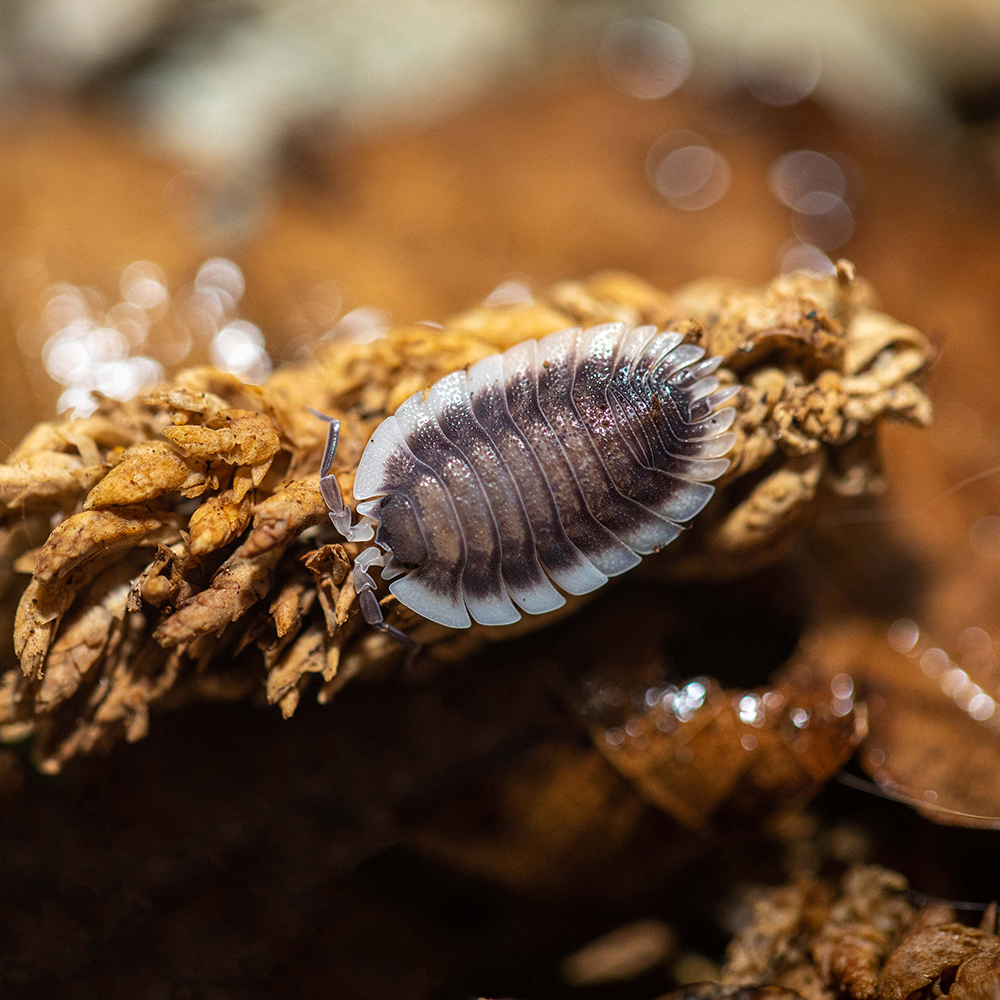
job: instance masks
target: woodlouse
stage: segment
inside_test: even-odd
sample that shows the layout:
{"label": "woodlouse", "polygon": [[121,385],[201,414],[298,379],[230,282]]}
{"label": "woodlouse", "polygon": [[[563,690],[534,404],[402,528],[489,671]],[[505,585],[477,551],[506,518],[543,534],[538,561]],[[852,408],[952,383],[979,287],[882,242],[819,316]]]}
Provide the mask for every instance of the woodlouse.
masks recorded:
{"label": "woodlouse", "polygon": [[350,541],[376,541],[355,560],[354,580],[366,621],[408,643],[408,638],[384,623],[369,568],[379,565],[396,599],[424,617],[452,628],[513,623],[523,612],[541,615],[566,603],[560,591],[577,595],[592,591],[672,541],[714,494],[711,484],[729,465],[723,457],[735,441],[733,407],[718,409],[738,391],[712,376],[722,358],[703,359],[704,349],[683,342],[681,334],[619,324],[565,330],[519,344],[448,375],[404,402],[376,428],[359,462],[354,487],[360,521],[355,525],[330,469],[336,450],[340,423],[331,421],[319,482],[334,525]]}

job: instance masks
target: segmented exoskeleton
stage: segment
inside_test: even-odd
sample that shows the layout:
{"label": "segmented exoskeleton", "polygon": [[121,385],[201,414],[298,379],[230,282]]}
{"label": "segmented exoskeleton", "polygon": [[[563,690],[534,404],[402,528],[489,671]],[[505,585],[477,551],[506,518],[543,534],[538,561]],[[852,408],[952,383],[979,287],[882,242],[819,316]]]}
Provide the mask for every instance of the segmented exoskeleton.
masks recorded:
{"label": "segmented exoskeleton", "polygon": [[541,615],[566,603],[559,589],[573,595],[591,592],[669,543],[706,504],[729,462],[722,457],[734,443],[732,407],[719,409],[739,388],[722,388],[713,374],[723,359],[702,360],[704,349],[684,343],[680,334],[613,323],[585,330],[571,329],[521,343],[446,377],[408,399],[376,428],[360,460],[353,488],[361,520],[354,525],[331,470],[340,425],[332,420],[319,481],[335,527],[350,541],[376,541],[355,560],[354,580],[366,621],[409,642],[383,621],[369,567],[379,566],[393,596],[424,617],[452,628],[513,623],[524,612]]}

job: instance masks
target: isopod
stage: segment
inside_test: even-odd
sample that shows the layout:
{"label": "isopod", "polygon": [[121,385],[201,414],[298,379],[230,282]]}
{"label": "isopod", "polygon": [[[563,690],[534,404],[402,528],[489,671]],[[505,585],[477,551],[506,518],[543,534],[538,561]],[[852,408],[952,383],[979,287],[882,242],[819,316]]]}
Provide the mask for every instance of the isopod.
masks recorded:
{"label": "isopod", "polygon": [[722,388],[714,373],[723,358],[704,359],[704,349],[684,342],[681,334],[619,323],[557,332],[538,340],[528,340],[446,376],[406,400],[376,428],[361,457],[353,488],[360,520],[355,524],[331,472],[340,426],[331,419],[319,484],[335,527],[348,541],[375,541],[354,560],[354,583],[366,622],[410,644],[410,639],[384,622],[370,568],[378,566],[394,597],[425,618],[452,628],[513,623],[524,613],[540,616],[565,604],[565,596],[591,592],[671,542],[714,494],[712,482],[727,470],[735,409],[725,406],[739,387]]}

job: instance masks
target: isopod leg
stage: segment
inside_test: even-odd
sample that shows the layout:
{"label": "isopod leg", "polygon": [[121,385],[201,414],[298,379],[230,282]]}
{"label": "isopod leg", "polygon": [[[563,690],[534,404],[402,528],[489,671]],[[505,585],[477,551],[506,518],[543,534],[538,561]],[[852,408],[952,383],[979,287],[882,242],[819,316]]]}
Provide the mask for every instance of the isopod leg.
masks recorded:
{"label": "isopod leg", "polygon": [[420,650],[420,644],[400,630],[385,622],[381,607],[376,596],[376,583],[367,568],[373,565],[383,565],[387,556],[376,547],[370,547],[362,552],[355,561],[353,571],[353,580],[363,616],[367,624],[392,638],[409,650],[408,659],[412,660]]}
{"label": "isopod leg", "polygon": [[362,517],[358,524],[352,524],[352,516],[350,508],[344,502],[336,477],[330,471],[335,457],[339,440],[340,421],[311,409],[312,414],[328,423],[328,432],[320,469],[320,491],[329,510],[329,516],[335,528],[348,541],[354,542],[369,541],[375,536],[370,520],[366,517]]}
{"label": "isopod leg", "polygon": [[[364,515],[358,525],[352,525],[351,510],[344,502],[336,477],[331,472],[339,441],[340,421],[311,409],[314,415],[328,424],[328,432],[321,464],[319,485],[332,522],[340,534],[348,541],[369,541],[374,535],[371,519]],[[391,637],[409,650],[408,659],[412,660],[420,650],[420,645],[402,631],[385,622],[376,594],[376,584],[368,569],[372,565],[385,566],[386,554],[373,545],[359,554],[353,566],[353,581],[363,616],[367,624]]]}

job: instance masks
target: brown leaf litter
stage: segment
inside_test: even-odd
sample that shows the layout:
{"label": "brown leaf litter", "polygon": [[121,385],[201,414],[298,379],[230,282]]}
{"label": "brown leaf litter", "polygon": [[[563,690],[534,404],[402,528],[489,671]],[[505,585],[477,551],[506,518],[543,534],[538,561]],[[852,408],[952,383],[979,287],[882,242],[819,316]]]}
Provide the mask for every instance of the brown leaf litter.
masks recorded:
{"label": "brown leaf litter", "polygon": [[583,678],[582,689],[589,696],[579,704],[580,717],[596,746],[619,772],[647,799],[690,828],[701,828],[725,810],[743,811],[758,801],[793,803],[817,791],[850,758],[864,730],[852,707],[832,699],[827,676],[800,654],[766,689],[758,691],[726,689],[710,678],[697,678],[683,687],[636,684],[635,674],[620,687],[610,680],[606,665],[598,671],[599,683]]}
{"label": "brown leaf litter", "polygon": [[[718,981],[694,981],[659,998],[663,1000],[958,1000],[996,1000],[1000,995],[1000,942],[995,901],[986,908],[978,927],[960,923],[951,905],[933,901],[917,905],[910,901],[907,880],[900,873],[875,865],[853,865],[839,877],[823,879],[802,874],[785,885],[763,891],[753,906],[751,918],[730,942]],[[673,944],[669,927],[647,920],[618,928],[566,959],[563,977],[574,986],[626,980],[664,960]]]}
{"label": "brown leaf litter", "polygon": [[[872,291],[842,262],[835,277],[785,276],[758,291],[709,280],[668,295],[627,274],[611,274],[556,285],[529,304],[480,306],[444,324],[403,326],[370,343],[338,338],[320,344],[313,362],[279,370],[260,388],[209,368],[193,369],[125,404],[103,398],[90,418],[43,423],[31,431],[0,469],[0,610],[16,611],[13,661],[0,676],[0,738],[15,739],[34,729],[36,761],[53,771],[74,754],[145,734],[150,707],[168,696],[170,705],[195,697],[260,696],[290,716],[315,673],[323,701],[350,677],[399,656],[394,643],[361,626],[347,568],[359,546],[341,545],[326,518],[317,473],[326,427],[308,411],[309,406],[343,421],[335,472],[347,497],[364,444],[378,423],[407,397],[447,373],[518,342],[569,326],[615,320],[671,326],[726,360],[719,378],[741,386],[732,463],[712,504],[656,564],[675,574],[706,578],[744,573],[778,557],[819,507],[877,491],[881,484],[875,430],[883,419],[926,425],[931,407],[919,384],[933,351],[921,333],[874,310]],[[461,656],[485,640],[537,627],[550,619],[529,619],[514,627],[456,635],[417,618],[387,597],[386,615],[444,656]]]}
{"label": "brown leaf litter", "polygon": [[730,943],[722,979],[730,987],[773,986],[792,990],[805,1000],[919,1000],[947,996],[955,1000],[995,1000],[1000,994],[1000,939],[997,935],[997,905],[988,907],[978,928],[959,923],[951,906],[933,902],[917,908],[908,898],[906,880],[901,874],[875,866],[854,866],[837,883],[808,876],[767,892],[755,903],[751,920]]}

